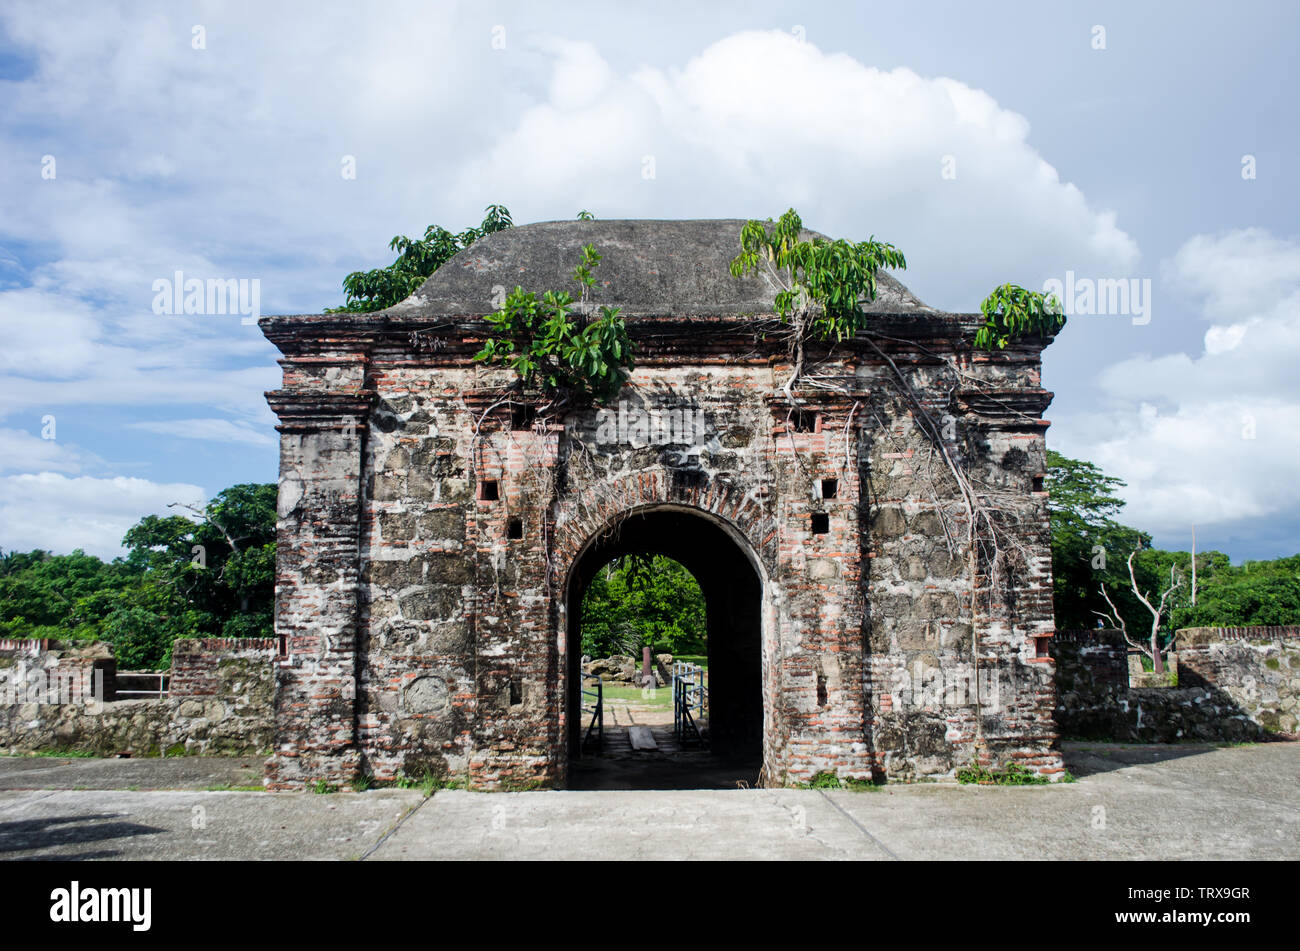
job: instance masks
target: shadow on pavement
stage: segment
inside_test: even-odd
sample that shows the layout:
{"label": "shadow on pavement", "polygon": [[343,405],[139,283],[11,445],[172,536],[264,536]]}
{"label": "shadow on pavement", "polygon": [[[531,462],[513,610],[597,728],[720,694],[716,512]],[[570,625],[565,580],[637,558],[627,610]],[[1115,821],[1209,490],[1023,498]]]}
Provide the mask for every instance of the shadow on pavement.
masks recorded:
{"label": "shadow on pavement", "polygon": [[633,754],[613,757],[597,756],[571,761],[567,788],[573,790],[659,790],[752,788],[758,785],[760,764],[748,761],[730,761],[701,752],[685,752],[662,755],[650,754]]}
{"label": "shadow on pavement", "polygon": [[1084,777],[1137,765],[1149,765],[1212,752],[1222,745],[1191,742],[1185,743],[1151,744],[1124,744],[1099,741],[1072,741],[1062,743],[1061,749],[1066,769],[1076,777]]}
{"label": "shadow on pavement", "polygon": [[[130,822],[101,820],[120,820],[119,814],[91,814],[0,822],[0,854],[38,850],[47,850],[65,846],[80,846],[92,843],[143,835],[155,835],[165,830]],[[117,852],[101,851],[79,855],[52,853],[53,857],[64,859],[108,858],[116,856]],[[41,856],[22,856],[27,859]]]}

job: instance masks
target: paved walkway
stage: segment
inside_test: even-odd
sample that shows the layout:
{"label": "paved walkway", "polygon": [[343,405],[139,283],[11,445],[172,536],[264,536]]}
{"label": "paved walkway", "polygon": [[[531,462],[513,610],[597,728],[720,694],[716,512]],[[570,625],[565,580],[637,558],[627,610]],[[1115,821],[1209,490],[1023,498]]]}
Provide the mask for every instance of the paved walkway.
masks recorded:
{"label": "paved walkway", "polygon": [[[209,785],[238,785],[261,765],[248,759],[106,760],[44,760],[0,758],[0,858],[192,859],[197,858],[393,859],[548,858],[922,859],[935,858],[1296,859],[1300,851],[1300,742],[1244,747],[1069,745],[1066,759],[1080,781],[1052,787],[997,788],[944,785],[887,786],[872,792],[789,790],[576,791],[494,794],[443,791],[426,800],[418,791],[393,789],[326,795],[204,790]],[[169,783],[183,788],[149,792]]]}

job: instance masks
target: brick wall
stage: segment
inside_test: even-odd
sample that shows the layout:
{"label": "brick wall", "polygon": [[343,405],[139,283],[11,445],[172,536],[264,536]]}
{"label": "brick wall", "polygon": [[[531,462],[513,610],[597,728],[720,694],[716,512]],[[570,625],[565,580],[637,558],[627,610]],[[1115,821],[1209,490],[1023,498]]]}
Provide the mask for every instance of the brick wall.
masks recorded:
{"label": "brick wall", "polygon": [[207,639],[182,639],[175,641],[173,647],[169,695],[174,698],[214,697],[222,693],[229,683],[232,669],[239,668],[253,677],[270,678],[272,660],[276,647],[276,639],[230,638],[211,638]]}
{"label": "brick wall", "polygon": [[[476,343],[460,327],[392,317],[346,330],[273,318],[268,333],[286,354],[284,388],[271,396],[282,434],[277,631],[289,648],[279,665],[274,786],[294,789],[309,781],[345,782],[359,771],[387,780],[400,771],[460,775],[482,788],[564,784],[567,769],[574,656],[571,588],[591,547],[641,513],[685,513],[680,530],[703,544],[715,529],[735,542],[715,549],[719,559],[746,565],[758,580],[752,604],[717,572],[709,640],[762,699],[748,720],[760,733],[763,774],[772,783],[802,782],[827,771],[848,777],[942,777],[974,759],[1017,760],[1044,774],[1059,773],[1051,666],[1042,646],[1053,632],[1047,499],[1038,481],[1046,467],[1038,343],[979,357],[965,371],[996,399],[953,390],[931,355],[963,347],[976,318],[877,319],[892,363],[846,342],[837,353],[817,352],[820,374],[844,392],[799,391],[803,415],[796,421],[776,385],[789,373],[782,350],[721,326],[706,334],[638,324],[639,365],[621,399],[646,413],[688,412],[707,424],[700,446],[655,436],[611,442],[601,435],[612,419],[595,409],[568,414],[562,424],[521,425],[498,399],[510,375],[472,363]],[[976,480],[1005,494],[1002,518],[1027,556],[1025,564],[977,563],[959,551],[967,516],[959,493],[894,380],[900,371],[935,418],[952,420],[952,451]],[[918,664],[953,683],[986,680],[989,688],[917,704],[893,687],[896,675]],[[684,549],[680,538],[661,537],[646,543]]]}
{"label": "brick wall", "polygon": [[9,753],[72,749],[106,755],[129,753],[133,755],[240,754],[263,752],[271,746],[272,726],[274,640],[181,640],[173,645],[173,682],[180,690],[163,699],[117,700],[114,695],[115,663],[107,645],[62,644],[51,641],[0,641],[0,750]]}

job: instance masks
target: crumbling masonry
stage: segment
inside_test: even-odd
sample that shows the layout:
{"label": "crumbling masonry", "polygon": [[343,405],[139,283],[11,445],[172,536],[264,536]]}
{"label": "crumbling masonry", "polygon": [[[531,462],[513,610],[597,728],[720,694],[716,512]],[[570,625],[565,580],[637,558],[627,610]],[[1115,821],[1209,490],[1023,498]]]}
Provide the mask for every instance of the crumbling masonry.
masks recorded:
{"label": "crumbling masonry", "polygon": [[[809,351],[810,381],[796,388],[797,411],[781,391],[791,364],[781,334],[757,332],[773,315],[773,290],[759,275],[733,280],[726,266],[738,250],[742,221],[577,221],[534,224],[492,234],[449,261],[407,301],[380,313],[263,318],[260,326],[283,354],[283,388],[268,394],[281,434],[276,623],[276,738],[268,779],[277,789],[432,771],[485,789],[565,785],[576,729],[577,616],[585,583],[609,557],[635,551],[667,554],[695,573],[707,602],[714,750],[760,763],[766,784],[803,783],[822,773],[880,780],[944,776],[963,764],[1016,762],[1043,774],[1059,773],[1049,639],[1053,632],[1043,413],[1052,396],[1040,386],[1041,341],[1024,341],[990,354],[971,350],[980,315],[935,312],[886,275],[871,314],[871,336]],[[513,375],[472,361],[486,334],[483,319],[510,289],[576,291],[569,274],[586,242],[603,254],[595,301],[621,308],[637,348],[637,368],[615,406],[535,419],[529,404],[501,399]],[[920,412],[940,427],[943,445],[979,491],[1000,530],[966,545],[970,512]]]}

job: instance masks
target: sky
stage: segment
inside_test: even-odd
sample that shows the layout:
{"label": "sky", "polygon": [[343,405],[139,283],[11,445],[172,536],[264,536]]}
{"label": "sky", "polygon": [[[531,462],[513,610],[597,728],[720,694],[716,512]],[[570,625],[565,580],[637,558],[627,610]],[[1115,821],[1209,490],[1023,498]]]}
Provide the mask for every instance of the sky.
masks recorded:
{"label": "sky", "polygon": [[278,353],[240,313],[168,313],[169,286],[185,279],[244,281],[246,313],[304,315],[342,304],[344,274],[390,263],[392,236],[478,224],[486,204],[506,204],[517,223],[572,218],[584,208],[603,218],[769,218],[796,207],[808,227],[836,237],[886,239],[907,253],[906,285],[930,306],[970,313],[996,284],[1062,288],[1070,321],[1044,355],[1049,447],[1125,480],[1123,522],[1150,532],[1160,547],[1217,549],[1238,560],[1300,553],[1300,450],[1300,203],[1294,38],[1300,35],[1300,6],[1286,3],[1020,3],[798,4],[112,3],[7,2],[0,10],[0,549],[120,554],[122,534],[143,515],[203,501],[230,484],[276,479],[278,438],[263,393],[279,385]]}

